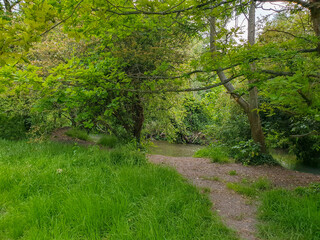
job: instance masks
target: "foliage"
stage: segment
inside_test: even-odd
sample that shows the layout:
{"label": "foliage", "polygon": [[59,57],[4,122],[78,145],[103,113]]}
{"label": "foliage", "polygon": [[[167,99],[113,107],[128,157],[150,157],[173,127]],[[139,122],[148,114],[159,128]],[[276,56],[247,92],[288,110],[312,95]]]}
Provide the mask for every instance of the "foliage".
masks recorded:
{"label": "foliage", "polygon": [[26,134],[26,129],[25,122],[22,116],[8,116],[4,114],[0,114],[0,138],[12,140],[16,140],[25,138]]}
{"label": "foliage", "polygon": [[265,111],[262,115],[264,120],[264,127],[267,133],[267,139],[270,147],[286,149],[293,153],[297,156],[298,161],[302,162],[305,165],[313,166],[315,167],[319,164],[320,154],[318,147],[320,143],[320,139],[317,133],[319,130],[319,121],[313,119],[309,117],[303,116],[298,117],[287,114],[279,110],[275,110],[273,113],[269,111]]}
{"label": "foliage", "polygon": [[274,189],[261,195],[262,203],[259,209],[259,217],[262,221],[259,227],[260,235],[262,238],[269,239],[283,239],[312,240],[320,239],[319,222],[320,224],[320,210],[319,205],[320,201],[319,184],[315,184],[307,188],[299,187],[294,191]]}
{"label": "foliage", "polygon": [[268,179],[264,178],[260,178],[254,181],[251,181],[245,178],[243,179],[242,179],[241,183],[227,183],[227,187],[239,193],[249,197],[257,197],[260,193],[264,191],[269,190],[272,188],[272,184],[271,183]]}
{"label": "foliage", "polygon": [[293,151],[296,155],[298,160],[300,160],[306,165],[314,167],[320,167],[320,147],[319,149],[320,143],[320,137],[318,136],[305,136],[307,137],[303,137],[296,140]]}
{"label": "foliage", "polygon": [[[279,147],[292,148],[299,158],[316,166],[319,152],[318,148],[319,104],[319,50],[318,28],[309,23],[315,22],[313,11],[319,10],[303,3],[298,9],[295,3],[284,7],[289,11],[278,13],[274,19],[263,21],[258,41],[252,46],[243,41],[234,41],[241,28],[227,29],[226,25],[234,14],[247,13],[247,6],[233,1],[226,4],[188,0],[178,4],[174,1],[99,1],[83,0],[77,2],[73,0],[57,1],[8,1],[0,6],[1,46],[0,67],[0,108],[2,121],[10,125],[11,119],[23,119],[24,123],[30,124],[29,119],[40,119],[25,128],[32,131],[30,135],[41,135],[62,124],[85,129],[111,133],[121,139],[133,139],[139,142],[146,121],[145,136],[157,136],[172,141],[200,143],[206,142],[205,134],[230,146],[251,139],[250,130],[246,115],[227,99],[231,97],[237,101],[241,98],[251,103],[249,93],[256,86],[264,102],[256,110],[260,113],[266,109],[290,115],[289,119],[306,119],[313,123],[303,130],[295,131],[293,125],[287,132],[291,134],[308,134],[305,130],[315,134],[303,139],[291,140],[286,131],[270,121],[264,126],[270,145]],[[202,94],[176,94],[173,89],[207,86],[213,84],[218,80],[217,69],[223,69],[226,76],[232,78],[236,89],[225,94],[221,88],[206,91]],[[272,162],[269,156],[254,153],[256,160],[250,160],[251,146],[242,145],[246,149],[236,155],[248,164]],[[209,51],[208,20],[211,16],[216,18],[215,52]],[[300,127],[305,125],[294,120]],[[32,51],[26,56],[32,46]],[[172,93],[166,93],[169,88]],[[22,136],[23,129],[19,127]],[[42,40],[38,45],[33,44]]]}
{"label": "foliage", "polygon": [[40,35],[53,25],[55,21],[55,17],[57,14],[57,10],[47,1],[28,0],[24,1],[14,1],[8,0],[4,6],[0,3],[0,27],[1,25],[0,46],[1,50],[0,59],[0,67],[7,65],[16,64],[22,60],[28,62],[27,58],[25,57],[26,53],[31,47],[33,43],[40,40]]}
{"label": "foliage", "polygon": [[110,135],[103,135],[98,141],[97,143],[106,147],[112,148],[116,147],[119,143],[119,141],[116,136]]}
{"label": "foliage", "polygon": [[249,140],[245,142],[243,141],[239,142],[239,143],[231,148],[232,149],[231,153],[234,158],[238,161],[245,165],[260,165],[264,164],[271,165],[279,165],[276,161],[272,156],[268,154],[264,154],[260,152],[260,146],[257,144],[252,140]]}
{"label": "foliage", "polygon": [[203,99],[203,103],[208,112],[210,112],[211,119],[211,123],[206,128],[205,133],[212,138],[217,140],[225,144],[230,147],[234,146],[236,144],[240,141],[246,141],[250,139],[250,128],[247,122],[247,117],[235,103],[231,101],[229,96],[224,93],[221,88],[217,88],[210,91],[211,92],[206,93]]}
{"label": "foliage", "polygon": [[82,140],[87,141],[90,139],[88,133],[85,131],[80,129],[72,128],[68,130],[64,133],[68,136]]}
{"label": "foliage", "polygon": [[96,146],[87,148],[51,143],[32,144],[23,142],[0,141],[0,239],[7,239],[86,239],[156,239],[160,238],[175,239],[209,239],[214,236],[222,240],[233,239],[238,239],[232,231],[226,228],[216,214],[212,215],[210,202],[206,196],[201,195],[197,189],[189,184],[179,175],[171,169],[148,164],[132,165],[133,162],[125,162],[126,158],[130,159],[134,153],[131,147],[122,149],[122,165],[113,162],[110,151],[101,150]]}
{"label": "foliage", "polygon": [[223,163],[227,163],[230,162],[228,150],[229,149],[225,146],[213,144],[197,151],[194,155],[194,157],[204,157],[211,158],[209,159],[213,162]]}
{"label": "foliage", "polygon": [[207,142],[209,138],[204,134],[208,125],[212,120],[210,115],[206,108],[199,99],[196,98],[187,94],[182,94],[179,98],[175,96],[172,100],[174,101],[175,105],[164,111],[164,106],[169,103],[163,102],[160,111],[151,113],[151,119],[146,119],[146,126],[145,131],[148,137],[151,137],[158,140],[165,140],[177,143],[182,143],[203,144]]}
{"label": "foliage", "polygon": [[144,153],[134,150],[130,149],[129,150],[127,146],[126,147],[122,147],[115,149],[110,152],[110,161],[112,164],[121,166],[124,165],[133,166],[137,165],[140,166],[146,164],[146,158],[144,154]]}

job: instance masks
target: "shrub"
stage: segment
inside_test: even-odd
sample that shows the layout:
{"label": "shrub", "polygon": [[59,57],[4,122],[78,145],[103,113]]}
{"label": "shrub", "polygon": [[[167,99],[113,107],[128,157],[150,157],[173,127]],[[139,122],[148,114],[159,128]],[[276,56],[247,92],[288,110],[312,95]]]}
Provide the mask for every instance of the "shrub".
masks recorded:
{"label": "shrub", "polygon": [[271,165],[279,165],[276,161],[272,156],[268,154],[264,154],[260,152],[260,146],[257,144],[252,140],[247,140],[249,141],[242,141],[240,142],[236,145],[231,148],[233,157],[239,162],[245,165],[260,165],[264,164]]}
{"label": "shrub", "polygon": [[78,129],[73,128],[69,130],[64,133],[68,136],[82,140],[88,141],[89,140],[89,136],[87,132],[83,130],[79,129]]}
{"label": "shrub", "polygon": [[119,139],[118,141],[117,137],[110,135],[105,135],[103,136],[99,139],[98,144],[102,145],[106,147],[113,148],[117,146],[119,142]]}
{"label": "shrub", "polygon": [[298,160],[302,161],[304,163],[303,164],[314,167],[320,167],[320,137],[318,136],[308,136],[297,139],[295,145],[294,143],[293,151],[296,155]]}
{"label": "shrub", "polygon": [[16,140],[25,138],[27,130],[26,127],[26,122],[23,116],[17,116],[19,115],[12,116],[8,116],[4,114],[0,114],[0,138],[11,140]]}
{"label": "shrub", "polygon": [[194,155],[194,157],[205,157],[210,158],[212,162],[225,163],[231,162],[228,156],[229,155],[227,149],[228,151],[227,147],[220,145],[211,145],[197,151]]}

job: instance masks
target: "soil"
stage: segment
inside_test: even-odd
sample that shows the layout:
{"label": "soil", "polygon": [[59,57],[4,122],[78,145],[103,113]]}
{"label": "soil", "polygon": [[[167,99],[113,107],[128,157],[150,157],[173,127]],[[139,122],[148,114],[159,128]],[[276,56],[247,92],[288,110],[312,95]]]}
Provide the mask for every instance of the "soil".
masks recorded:
{"label": "soil", "polygon": [[[280,187],[290,189],[299,186],[305,186],[315,182],[320,182],[320,175],[317,175],[289,170],[279,166],[244,166],[236,163],[226,164],[211,163],[209,159],[186,157],[173,157],[158,155],[149,155],[148,157],[151,163],[168,165],[173,167],[193,184],[201,188],[205,192],[209,192],[209,196],[213,204],[213,210],[217,212],[222,218],[226,225],[237,231],[241,238],[251,240],[257,240],[256,233],[256,226],[258,222],[256,218],[257,206],[257,202],[236,193],[226,187],[226,182],[238,182],[245,178],[254,180],[263,177],[269,179],[275,187]],[[230,175],[229,172],[236,170],[236,175]]]}

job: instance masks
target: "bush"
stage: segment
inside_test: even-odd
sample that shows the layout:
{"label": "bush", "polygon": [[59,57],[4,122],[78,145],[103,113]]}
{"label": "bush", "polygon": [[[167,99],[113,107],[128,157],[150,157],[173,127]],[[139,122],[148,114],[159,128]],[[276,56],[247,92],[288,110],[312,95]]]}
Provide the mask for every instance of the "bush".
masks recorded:
{"label": "bush", "polygon": [[89,140],[89,136],[87,132],[83,130],[73,128],[69,130],[64,133],[68,136],[82,140],[87,141]]}
{"label": "bush", "polygon": [[197,151],[194,155],[194,157],[203,157],[210,158],[212,162],[225,163],[226,163],[230,162],[229,155],[227,147],[220,145],[211,145]]}
{"label": "bush", "polygon": [[308,136],[297,139],[295,145],[294,143],[293,151],[296,155],[298,160],[300,160],[306,165],[314,167],[320,167],[320,137],[318,136]]}
{"label": "bush", "polygon": [[270,165],[279,165],[278,163],[271,155],[262,153],[260,151],[260,146],[257,144],[252,140],[247,140],[249,141],[242,141],[240,142],[236,145],[231,148],[232,150],[232,155],[236,160],[237,161],[245,165],[261,165],[265,164]]}
{"label": "bush", "polygon": [[117,137],[110,135],[105,135],[103,136],[99,139],[98,144],[102,145],[106,147],[113,148],[117,146],[119,142],[119,139],[118,141]]}
{"label": "bush", "polygon": [[23,116],[17,116],[19,115],[12,116],[8,116],[4,114],[0,114],[0,138],[11,140],[15,140],[24,139],[26,136],[27,129],[26,128],[26,119],[23,118]]}

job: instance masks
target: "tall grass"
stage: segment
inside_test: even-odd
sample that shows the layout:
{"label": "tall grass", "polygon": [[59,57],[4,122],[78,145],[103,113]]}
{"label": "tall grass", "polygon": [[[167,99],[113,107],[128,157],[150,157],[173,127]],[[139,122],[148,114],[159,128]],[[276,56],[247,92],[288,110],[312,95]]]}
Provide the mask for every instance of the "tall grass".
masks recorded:
{"label": "tall grass", "polygon": [[275,239],[309,240],[320,240],[320,186],[317,191],[313,192],[306,189],[302,192],[300,187],[299,191],[278,190],[274,190],[266,192],[261,196],[262,203],[259,209],[259,215],[262,222],[260,226],[260,236],[264,239],[277,240]]}
{"label": "tall grass", "polygon": [[223,146],[215,145],[211,145],[197,151],[194,155],[194,157],[203,157],[208,158],[212,161],[210,162],[226,163],[230,163],[229,153],[228,152],[227,147]]}
{"label": "tall grass", "polygon": [[68,146],[55,143],[31,144],[24,142],[13,142],[0,140],[0,239],[46,240],[51,239],[69,240],[88,239],[119,239],[123,240],[162,239],[237,239],[232,232],[223,225],[217,216],[211,213],[209,200],[194,187],[190,185],[173,170],[148,164],[144,155],[128,147],[117,148],[112,151],[104,151],[95,146],[86,149],[78,146]]}
{"label": "tall grass", "polygon": [[106,147],[113,148],[117,147],[116,146],[120,144],[120,143],[117,137],[110,135],[103,135],[98,141],[97,143]]}
{"label": "tall grass", "polygon": [[71,137],[86,141],[90,140],[90,138],[87,132],[84,130],[73,128],[72,128],[65,132],[66,135]]}

